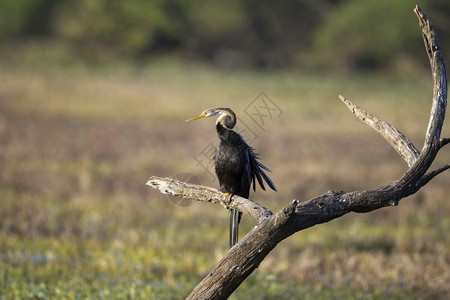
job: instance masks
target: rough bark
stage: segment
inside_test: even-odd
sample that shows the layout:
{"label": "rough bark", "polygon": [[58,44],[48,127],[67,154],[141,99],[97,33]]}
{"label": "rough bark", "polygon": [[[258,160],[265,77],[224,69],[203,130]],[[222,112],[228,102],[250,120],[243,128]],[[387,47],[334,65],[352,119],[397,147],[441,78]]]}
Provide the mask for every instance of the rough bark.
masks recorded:
{"label": "rough bark", "polygon": [[182,197],[215,203],[220,203],[226,207],[236,209],[251,216],[256,219],[257,225],[221,259],[217,265],[194,289],[187,299],[225,299],[253,272],[272,249],[282,240],[297,232],[312,226],[332,220],[350,212],[368,212],[383,207],[397,205],[400,200],[416,192],[438,174],[450,168],[450,165],[445,165],[433,171],[428,171],[439,150],[449,142],[448,138],[440,139],[445,114],[447,93],[447,80],[444,62],[438,38],[431,23],[417,5],[414,10],[418,18],[431,68],[433,80],[433,94],[431,114],[425,136],[425,142],[421,152],[399,131],[393,126],[360,109],[342,96],[339,97],[357,117],[376,130],[383,136],[408,164],[409,168],[401,178],[387,185],[373,190],[353,191],[332,191],[303,202],[294,199],[281,210],[274,214],[267,209],[249,200],[236,196],[226,199],[221,192],[213,188],[189,184],[166,178],[153,177],[146,183],[162,192]]}

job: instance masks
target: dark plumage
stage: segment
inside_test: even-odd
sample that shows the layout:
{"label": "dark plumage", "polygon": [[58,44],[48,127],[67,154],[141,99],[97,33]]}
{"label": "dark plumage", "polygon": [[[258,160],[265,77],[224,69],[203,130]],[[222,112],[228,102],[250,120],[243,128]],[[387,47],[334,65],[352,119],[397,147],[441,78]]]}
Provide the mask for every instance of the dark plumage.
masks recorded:
{"label": "dark plumage", "polygon": [[[249,146],[239,132],[232,130],[236,123],[236,116],[232,110],[228,108],[211,108],[203,112],[200,116],[186,121],[219,115],[216,124],[216,128],[220,141],[214,157],[216,174],[219,180],[220,188],[222,192],[240,196],[245,198],[249,197],[250,187],[253,181],[253,189],[256,190],[256,180],[264,191],[264,180],[270,188],[276,191],[274,184],[264,171],[271,171],[258,161],[258,156],[254,153],[253,148]],[[235,210],[230,210],[230,248],[238,242],[238,228],[242,213]]]}

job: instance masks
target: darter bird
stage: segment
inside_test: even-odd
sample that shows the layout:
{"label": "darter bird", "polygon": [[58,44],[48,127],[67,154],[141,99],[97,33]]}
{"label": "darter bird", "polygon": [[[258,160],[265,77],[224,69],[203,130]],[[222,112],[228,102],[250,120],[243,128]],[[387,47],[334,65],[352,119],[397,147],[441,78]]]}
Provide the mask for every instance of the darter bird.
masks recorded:
{"label": "darter bird", "polygon": [[[242,135],[233,129],[236,123],[236,114],[229,108],[211,108],[201,112],[203,113],[199,116],[185,121],[190,121],[208,117],[218,116],[216,123],[216,128],[220,141],[214,157],[215,163],[215,171],[219,181],[220,189],[223,193],[240,196],[248,199],[251,185],[253,182],[253,190],[256,191],[256,179],[263,190],[265,190],[263,180],[272,190],[277,191],[274,184],[264,171],[272,172],[268,168],[258,161],[258,154],[254,154],[254,149],[248,145]],[[230,209],[230,238],[229,243],[231,249],[238,241],[238,227],[243,213],[236,210]]]}

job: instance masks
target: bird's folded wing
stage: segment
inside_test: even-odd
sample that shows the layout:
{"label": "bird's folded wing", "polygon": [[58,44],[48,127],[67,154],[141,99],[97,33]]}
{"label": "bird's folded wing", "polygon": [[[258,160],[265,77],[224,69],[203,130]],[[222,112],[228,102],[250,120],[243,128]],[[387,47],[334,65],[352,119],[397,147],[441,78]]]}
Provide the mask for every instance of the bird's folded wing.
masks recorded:
{"label": "bird's folded wing", "polygon": [[264,180],[272,190],[277,191],[275,186],[271,179],[267,175],[264,171],[272,172],[258,160],[259,159],[258,154],[254,153],[254,149],[248,145],[243,137],[239,132],[229,129],[222,127],[226,130],[225,135],[227,135],[227,140],[232,143],[237,145],[239,144],[246,149],[246,157],[247,161],[246,165],[249,183],[250,185],[253,181],[253,190],[256,190],[256,180],[264,191],[265,189]]}
{"label": "bird's folded wing", "polygon": [[253,180],[253,189],[256,190],[256,180],[257,180],[262,189],[265,190],[264,181],[265,181],[270,188],[275,191],[277,191],[275,186],[271,179],[270,179],[264,171],[265,170],[269,172],[271,172],[269,169],[260,162],[257,160],[259,159],[258,154],[255,154],[252,147],[249,146],[247,151],[248,155],[247,154],[248,160],[249,172],[251,179],[252,182]]}

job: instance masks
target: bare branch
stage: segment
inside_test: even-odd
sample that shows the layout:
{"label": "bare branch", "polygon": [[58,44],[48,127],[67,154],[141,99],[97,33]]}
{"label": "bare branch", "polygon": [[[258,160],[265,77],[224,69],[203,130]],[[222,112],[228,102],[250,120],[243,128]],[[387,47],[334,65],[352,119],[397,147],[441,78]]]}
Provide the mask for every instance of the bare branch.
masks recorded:
{"label": "bare branch", "polygon": [[416,161],[420,153],[409,139],[393,126],[386,122],[374,116],[368,112],[355,105],[345,97],[339,94],[339,97],[346,105],[351,112],[355,114],[355,116],[378,132],[381,136],[387,140],[394,149],[398,152],[401,157],[405,160],[409,167]]}
{"label": "bare branch", "polygon": [[205,186],[186,183],[174,179],[152,176],[145,184],[159,190],[161,193],[183,198],[213,203],[220,203],[225,207],[231,209],[235,209],[247,214],[254,218],[259,222],[271,216],[272,212],[266,208],[252,201],[234,194],[231,198],[217,189]]}
{"label": "bare branch", "polygon": [[440,145],[441,148],[448,144],[450,142],[450,138],[443,138],[442,140],[441,138]]}
{"label": "bare branch", "polygon": [[437,35],[431,22],[416,4],[414,11],[419,19],[419,24],[422,30],[422,35],[425,47],[429,60],[432,74],[433,84],[433,102],[428,126],[426,134],[424,147],[430,147],[433,142],[432,139],[439,139],[445,116],[447,93],[447,80],[445,64],[441,51],[441,46]]}
{"label": "bare branch", "polygon": [[439,174],[449,169],[450,169],[450,165],[447,164],[439,168],[424,175],[418,183],[418,184],[421,187],[425,185],[432,179]]}

